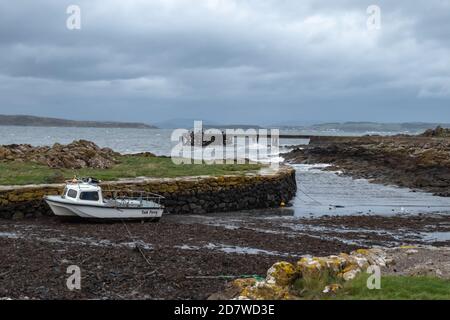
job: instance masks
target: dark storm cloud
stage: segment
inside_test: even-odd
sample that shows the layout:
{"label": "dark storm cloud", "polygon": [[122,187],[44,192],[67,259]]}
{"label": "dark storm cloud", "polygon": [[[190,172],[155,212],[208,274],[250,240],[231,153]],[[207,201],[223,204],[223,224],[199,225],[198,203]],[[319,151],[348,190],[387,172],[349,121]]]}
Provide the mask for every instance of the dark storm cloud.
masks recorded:
{"label": "dark storm cloud", "polygon": [[[202,118],[216,121],[269,123],[273,122],[311,120],[450,121],[450,111],[447,106],[450,101],[450,1],[336,1],[224,0],[66,1],[0,1],[0,113],[27,113],[85,119],[89,118],[119,120],[159,121],[168,118]],[[82,30],[71,31],[66,29],[66,7],[74,3],[81,7]],[[367,7],[372,4],[380,5],[382,12],[381,31],[370,31],[366,29]]]}

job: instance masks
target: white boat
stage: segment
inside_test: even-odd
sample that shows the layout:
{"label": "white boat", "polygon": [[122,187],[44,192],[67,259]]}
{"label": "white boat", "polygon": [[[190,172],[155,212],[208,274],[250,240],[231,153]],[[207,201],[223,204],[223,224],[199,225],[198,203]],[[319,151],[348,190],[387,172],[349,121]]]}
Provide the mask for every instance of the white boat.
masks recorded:
{"label": "white boat", "polygon": [[[162,215],[164,207],[161,203],[163,197],[153,193],[124,190],[120,191],[115,190],[111,190],[103,192],[97,181],[90,178],[81,180],[76,179],[68,181],[62,195],[53,195],[44,197],[45,201],[50,207],[54,214],[58,216],[78,216],[84,218],[107,219],[149,219],[158,221]],[[110,198],[104,198],[104,193],[110,194]]]}

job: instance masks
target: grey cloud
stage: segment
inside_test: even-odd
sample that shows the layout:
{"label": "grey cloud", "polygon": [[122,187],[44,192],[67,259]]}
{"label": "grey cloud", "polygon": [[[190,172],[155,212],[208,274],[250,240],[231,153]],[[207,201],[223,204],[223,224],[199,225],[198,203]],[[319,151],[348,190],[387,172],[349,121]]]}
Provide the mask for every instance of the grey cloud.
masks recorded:
{"label": "grey cloud", "polygon": [[[37,2],[21,1],[0,4],[0,113],[28,113],[71,117],[119,120],[160,121],[166,118],[201,117],[217,121],[270,123],[295,118],[302,120],[405,120],[450,121],[448,106],[450,98],[450,25],[450,1],[377,1],[382,10],[382,30],[370,33],[366,28],[366,8],[372,1],[346,0],[333,2],[325,1],[236,0],[108,1],[46,1]],[[82,30],[70,31],[65,28],[66,6],[76,2],[82,9]]]}

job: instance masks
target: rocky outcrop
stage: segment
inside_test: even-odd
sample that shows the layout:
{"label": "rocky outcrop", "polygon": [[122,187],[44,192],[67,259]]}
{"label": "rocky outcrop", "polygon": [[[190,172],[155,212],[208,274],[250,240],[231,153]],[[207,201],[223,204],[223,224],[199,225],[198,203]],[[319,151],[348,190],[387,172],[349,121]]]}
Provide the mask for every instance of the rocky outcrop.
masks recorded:
{"label": "rocky outcrop", "polygon": [[229,284],[224,293],[214,295],[209,299],[214,299],[223,298],[227,299],[258,300],[286,300],[301,299],[308,289],[308,283],[313,283],[324,284],[320,289],[323,294],[330,294],[335,292],[341,288],[343,282],[352,280],[360,273],[366,270],[369,266],[373,265],[384,267],[393,262],[382,249],[359,249],[348,254],[344,253],[323,257],[303,257],[295,264],[286,261],[278,262],[268,269],[266,278],[260,280],[251,278],[249,279],[238,279]]}
{"label": "rocky outcrop", "polygon": [[78,140],[66,145],[62,145],[58,143],[54,144],[52,147],[44,146],[35,147],[28,144],[16,144],[0,146],[0,161],[27,161],[46,165],[52,168],[57,168],[78,169],[87,167],[92,168],[106,169],[111,167],[118,162],[117,157],[121,155],[108,148],[101,148],[92,142],[84,140]]}
{"label": "rocky outcrop", "polygon": [[[160,194],[164,196],[165,212],[179,214],[191,213],[200,214],[215,212],[223,212],[252,209],[275,207],[286,204],[295,196],[296,190],[295,170],[289,167],[282,167],[276,171],[267,170],[258,174],[250,173],[243,175],[231,175],[215,177],[211,176],[172,178],[148,178],[107,182],[101,184],[104,190],[112,189],[146,191]],[[64,185],[60,184],[53,184],[49,185],[8,187],[0,187],[0,217],[11,218],[31,217],[52,214],[42,199],[44,195],[57,194],[62,192]]]}
{"label": "rocky outcrop", "polygon": [[434,129],[430,129],[425,131],[421,136],[426,137],[444,137],[449,138],[450,136],[450,128],[443,128],[439,126]]}
{"label": "rocky outcrop", "polygon": [[301,163],[305,164],[324,163],[335,165],[329,168],[333,170],[337,167],[345,173],[358,178],[370,179],[376,182],[396,185],[428,191],[443,196],[450,196],[450,139],[440,138],[414,137],[380,137],[368,136],[366,137],[330,137],[312,140],[310,144],[302,149],[296,149],[284,156],[289,163]]}
{"label": "rocky outcrop", "polygon": [[365,272],[371,266],[378,266],[382,275],[423,276],[428,276],[446,279],[450,278],[449,247],[439,247],[402,246],[397,248],[383,248],[359,249],[348,254],[342,253],[325,257],[313,257],[307,256],[294,263],[284,261],[275,263],[268,269],[266,278],[259,279],[255,278],[237,279],[229,283],[226,289],[209,297],[212,300],[232,299],[253,300],[287,300],[302,299],[306,297],[310,298],[311,291],[319,289],[319,296],[315,291],[315,298],[323,298],[332,295],[342,288],[346,283],[355,279],[358,274]]}

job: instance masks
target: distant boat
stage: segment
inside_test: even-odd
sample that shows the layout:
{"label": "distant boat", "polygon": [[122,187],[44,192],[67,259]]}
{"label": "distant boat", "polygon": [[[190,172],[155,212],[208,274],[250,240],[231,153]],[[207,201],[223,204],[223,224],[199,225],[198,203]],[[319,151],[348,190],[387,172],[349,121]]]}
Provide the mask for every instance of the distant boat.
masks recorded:
{"label": "distant boat", "polygon": [[89,178],[80,180],[76,179],[67,182],[62,195],[53,195],[45,196],[44,199],[56,216],[78,216],[84,218],[107,219],[149,219],[155,221],[159,221],[165,208],[160,202],[165,198],[156,194],[145,192],[109,190],[105,192],[112,196],[109,198],[104,198],[102,190],[95,179]]}

